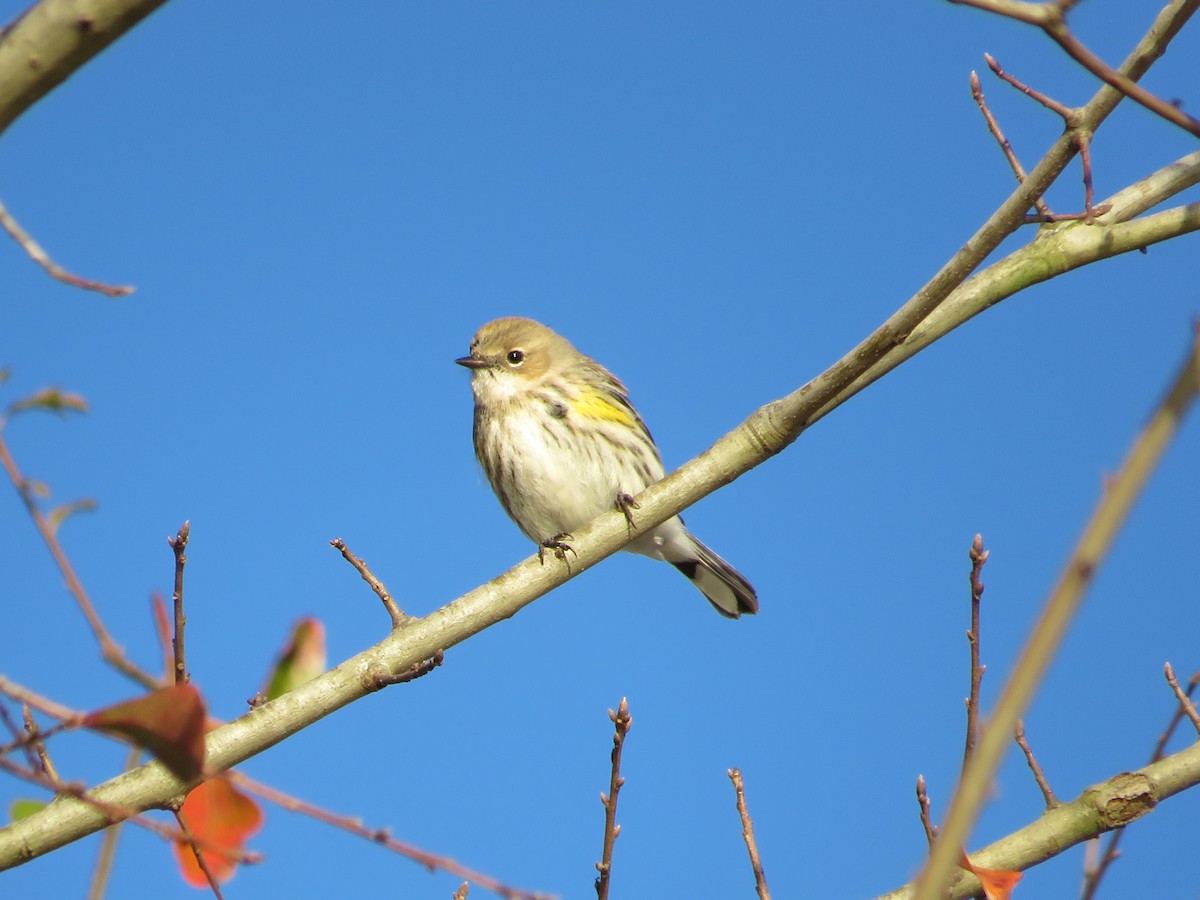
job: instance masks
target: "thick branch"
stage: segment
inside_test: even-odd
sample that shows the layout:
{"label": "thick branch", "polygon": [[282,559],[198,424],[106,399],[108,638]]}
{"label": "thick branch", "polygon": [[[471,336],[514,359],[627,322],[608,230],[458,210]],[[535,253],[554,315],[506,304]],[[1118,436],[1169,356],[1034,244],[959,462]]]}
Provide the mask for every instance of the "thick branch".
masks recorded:
{"label": "thick branch", "polygon": [[93,57],[165,2],[165,0],[42,0],[0,32],[0,133],[6,130],[17,117]]}

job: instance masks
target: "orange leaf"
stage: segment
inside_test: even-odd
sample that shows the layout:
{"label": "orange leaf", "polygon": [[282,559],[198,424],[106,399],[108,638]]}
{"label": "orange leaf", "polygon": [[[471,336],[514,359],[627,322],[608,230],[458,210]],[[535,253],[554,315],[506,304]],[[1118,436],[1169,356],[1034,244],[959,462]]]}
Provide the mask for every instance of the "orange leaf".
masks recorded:
{"label": "orange leaf", "polygon": [[[239,854],[244,850],[247,839],[260,830],[263,822],[262,811],[253,799],[240,792],[226,780],[218,778],[200,784],[188,794],[180,810],[182,818],[188,829],[201,843],[205,864],[218,882],[228,881],[237,870],[237,860],[217,851],[226,850]],[[184,880],[193,887],[208,887],[208,882],[197,861],[192,846],[177,840],[174,850]]]}
{"label": "orange leaf", "polygon": [[980,881],[986,900],[1010,900],[1013,889],[1022,876],[1021,871],[1007,870],[994,870],[977,867],[971,863],[965,851],[962,851],[959,866],[975,875]]}
{"label": "orange leaf", "polygon": [[204,702],[198,690],[190,683],[155,690],[142,697],[102,709],[84,717],[82,725],[119,736],[150,752],[181,781],[193,781],[202,771],[205,754],[204,734],[206,715]]}
{"label": "orange leaf", "polygon": [[317,618],[307,617],[300,620],[295,624],[288,643],[283,650],[268,678],[267,685],[263,692],[267,700],[274,699],[323,673],[326,665],[325,631],[322,623]]}

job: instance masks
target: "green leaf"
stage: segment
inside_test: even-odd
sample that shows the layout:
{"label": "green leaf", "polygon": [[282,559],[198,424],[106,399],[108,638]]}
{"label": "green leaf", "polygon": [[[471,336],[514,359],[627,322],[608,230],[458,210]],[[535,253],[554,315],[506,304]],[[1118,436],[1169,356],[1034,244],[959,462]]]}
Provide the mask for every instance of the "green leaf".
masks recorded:
{"label": "green leaf", "polygon": [[263,692],[267,700],[272,700],[325,672],[326,662],[325,631],[322,623],[317,618],[307,617],[297,622],[268,679],[267,686]]}
{"label": "green leaf", "polygon": [[45,808],[47,804],[43,801],[19,798],[15,800],[10,804],[9,811],[11,821],[15,822],[28,817],[36,813]]}
{"label": "green leaf", "polygon": [[88,405],[82,395],[64,391],[56,387],[44,388],[25,398],[13,402],[8,408],[9,415],[30,410],[43,410],[55,412],[61,415],[67,412],[77,412],[84,413],[88,411]]}

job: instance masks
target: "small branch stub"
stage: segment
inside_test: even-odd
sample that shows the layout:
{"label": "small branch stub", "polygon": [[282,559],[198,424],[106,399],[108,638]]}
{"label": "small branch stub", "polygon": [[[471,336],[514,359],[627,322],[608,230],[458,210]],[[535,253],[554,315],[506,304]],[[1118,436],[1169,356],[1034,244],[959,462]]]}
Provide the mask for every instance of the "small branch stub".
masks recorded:
{"label": "small branch stub", "polygon": [[925,834],[929,848],[932,849],[937,838],[938,830],[931,820],[931,802],[928,796],[926,783],[923,775],[919,775],[916,784],[916,794],[920,810],[920,818]]}
{"label": "small branch stub", "polygon": [[1018,720],[1015,731],[1015,741],[1024,753],[1028,765],[1042,793],[1047,811],[1060,805],[1031,749],[1026,737],[1022,720]]}
{"label": "small branch stub", "polygon": [[186,668],[185,642],[184,637],[186,622],[183,599],[184,572],[187,561],[186,549],[190,534],[190,521],[185,521],[174,538],[168,538],[168,542],[174,552],[175,568],[173,597],[174,615],[174,663],[173,668],[175,684],[186,684],[191,680]]}
{"label": "small branch stub", "polygon": [[364,561],[351,552],[341,537],[330,541],[330,545],[339,551],[342,555],[359,573],[382,602],[391,619],[393,630],[397,630],[410,623],[412,619],[401,610],[383,584],[370,570]]}

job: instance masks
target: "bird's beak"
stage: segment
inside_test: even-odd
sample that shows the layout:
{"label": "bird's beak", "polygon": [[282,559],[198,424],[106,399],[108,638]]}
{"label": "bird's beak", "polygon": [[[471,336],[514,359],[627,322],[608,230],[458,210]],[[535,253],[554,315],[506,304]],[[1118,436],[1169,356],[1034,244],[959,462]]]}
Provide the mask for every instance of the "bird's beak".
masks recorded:
{"label": "bird's beak", "polygon": [[471,369],[480,369],[486,366],[486,364],[483,360],[473,356],[469,356],[457,359],[456,358],[455,363],[461,366]]}

